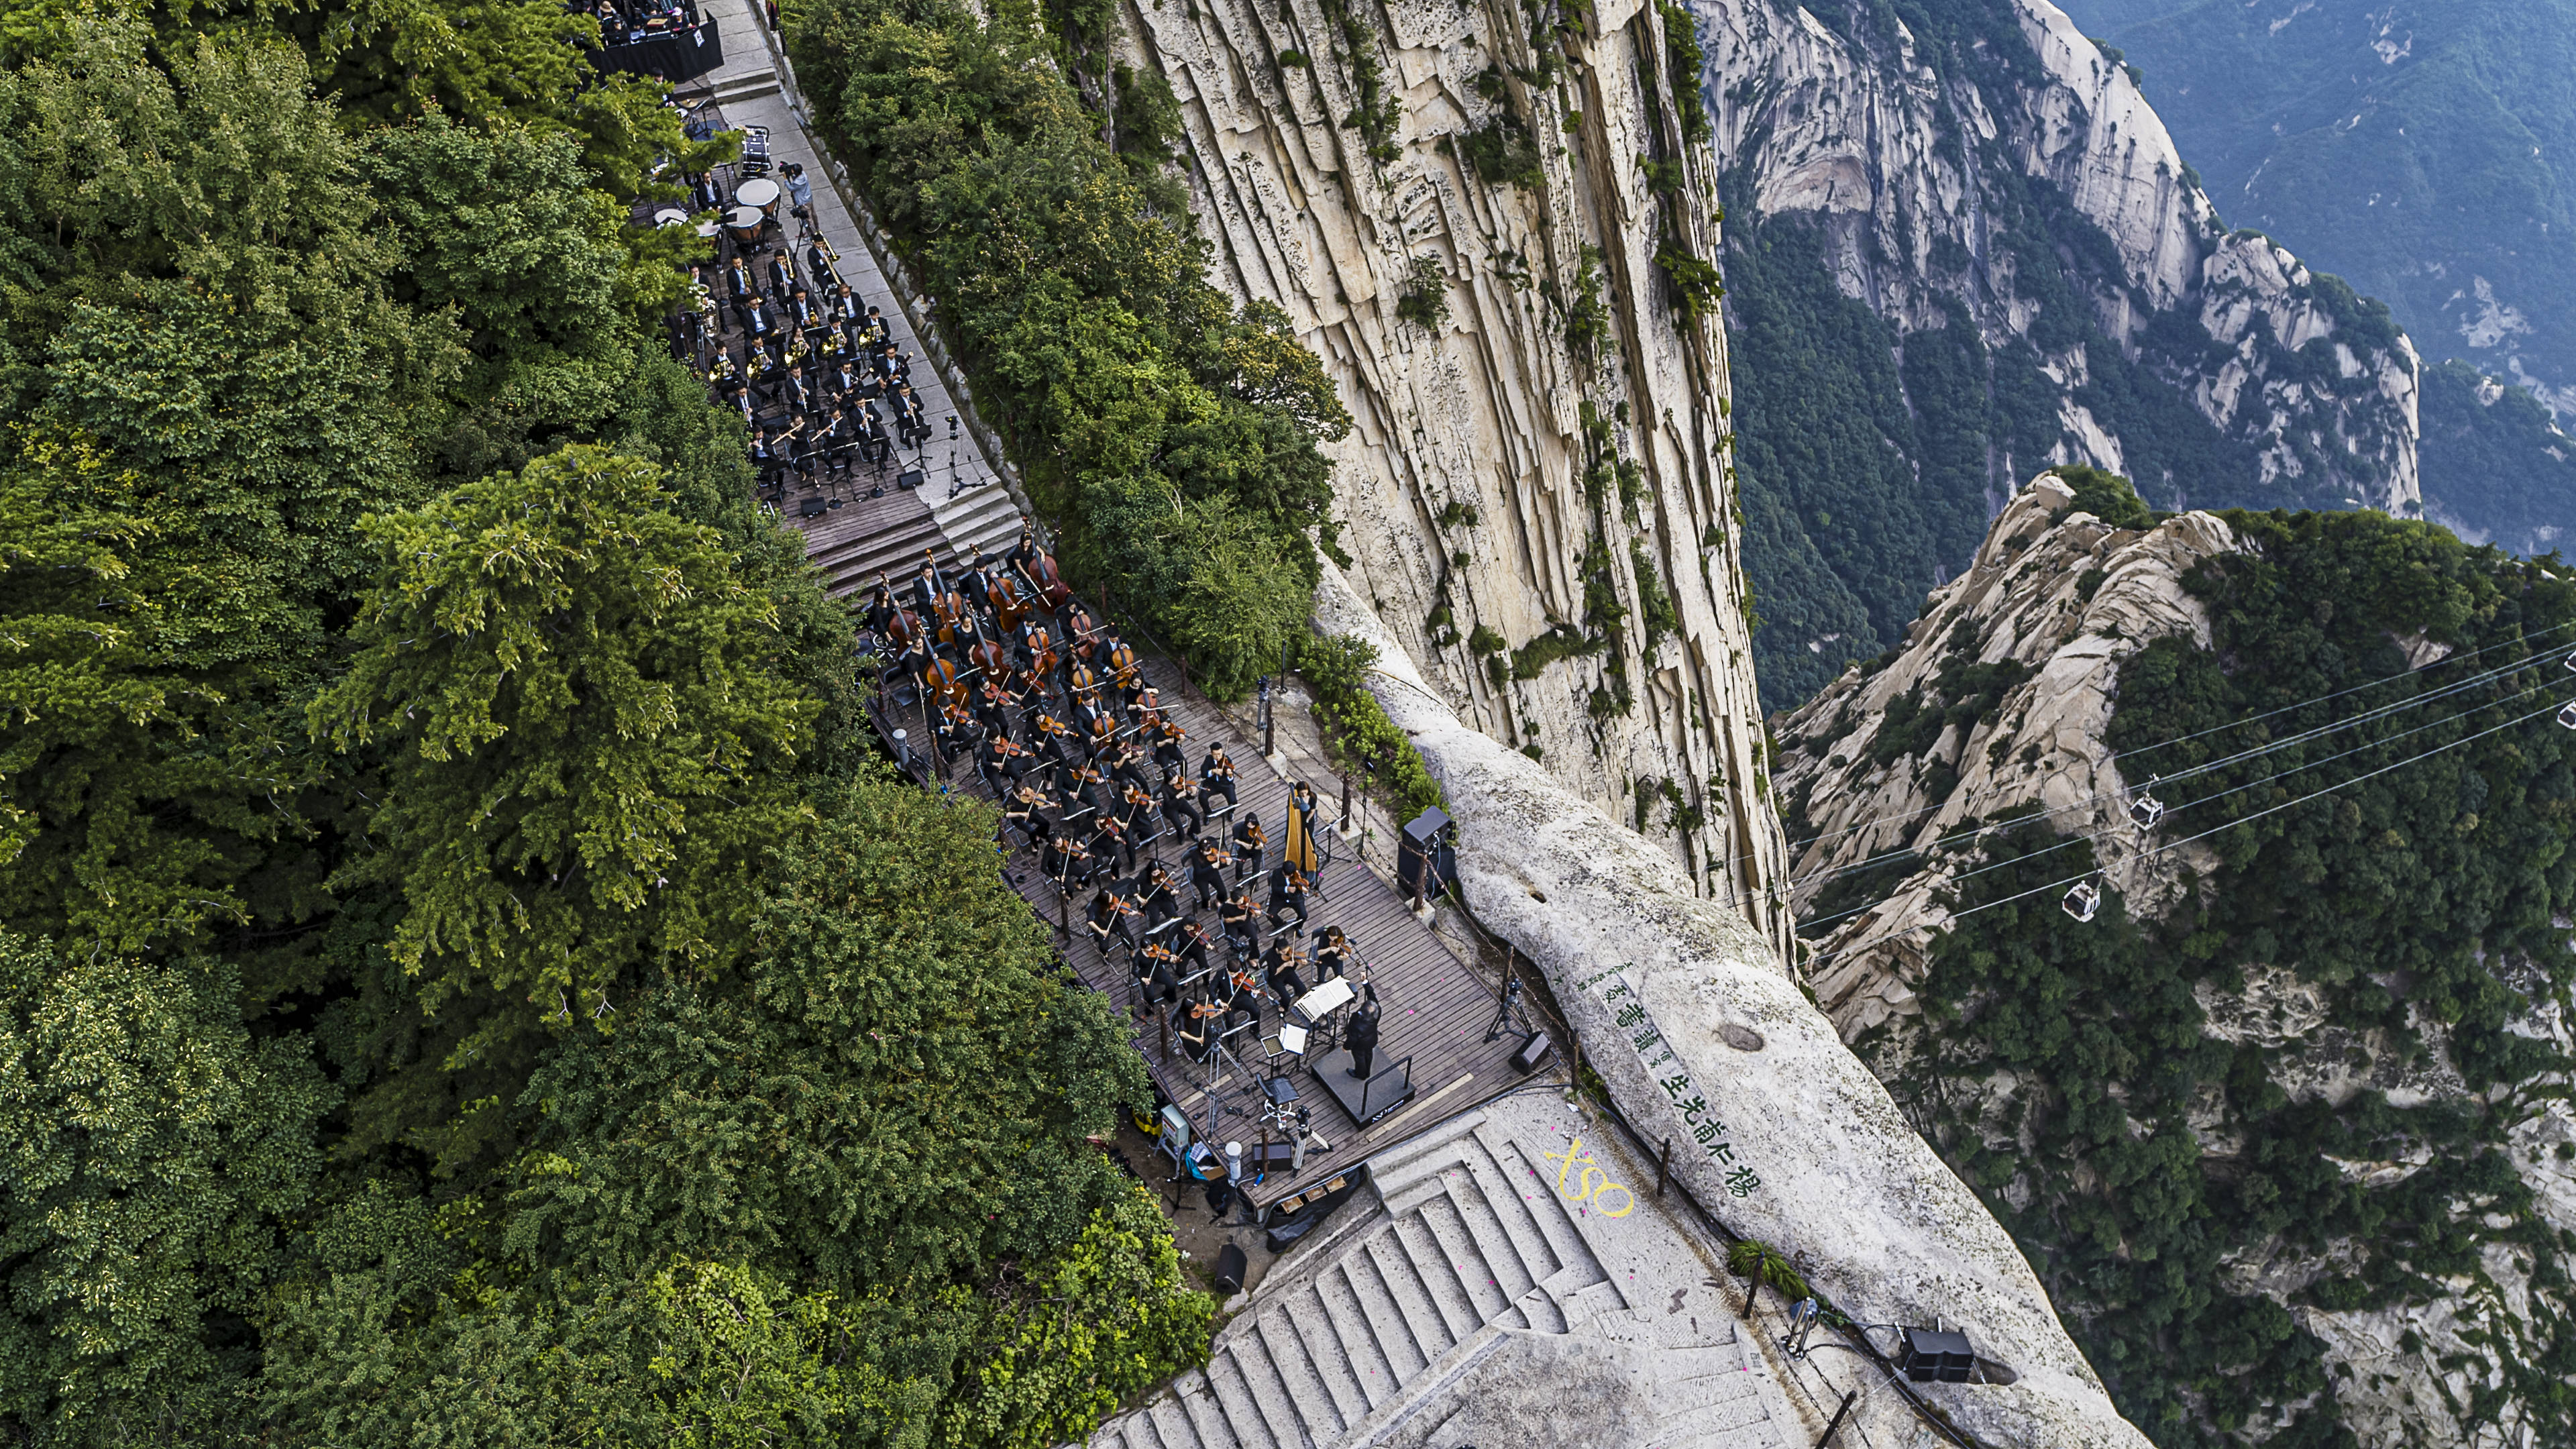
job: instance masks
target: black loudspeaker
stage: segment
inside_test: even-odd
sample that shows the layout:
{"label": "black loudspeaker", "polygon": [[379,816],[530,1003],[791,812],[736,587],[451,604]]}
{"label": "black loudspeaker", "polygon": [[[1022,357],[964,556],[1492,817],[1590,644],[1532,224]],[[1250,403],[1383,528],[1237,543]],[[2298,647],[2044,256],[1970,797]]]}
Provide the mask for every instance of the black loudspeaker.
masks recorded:
{"label": "black loudspeaker", "polygon": [[1455,830],[1450,818],[1435,806],[1405,824],[1399,844],[1397,871],[1399,888],[1409,897],[1436,898],[1457,883],[1454,849]]}
{"label": "black loudspeaker", "polygon": [[1967,1383],[1972,1377],[1974,1359],[1968,1339],[1960,1332],[1913,1328],[1901,1329],[1902,1349],[1899,1362],[1909,1381]]}
{"label": "black loudspeaker", "polygon": [[896,484],[901,489],[917,489],[926,482],[926,473],[918,467],[901,470],[897,475]]}
{"label": "black loudspeaker", "polygon": [[1215,1273],[1215,1285],[1222,1292],[1230,1294],[1241,1291],[1248,1266],[1247,1255],[1240,1246],[1228,1242],[1219,1252]]}
{"label": "black loudspeaker", "polygon": [[1527,1075],[1549,1060],[1553,1051],[1552,1042],[1544,1031],[1532,1031],[1510,1058],[1510,1065],[1516,1073]]}

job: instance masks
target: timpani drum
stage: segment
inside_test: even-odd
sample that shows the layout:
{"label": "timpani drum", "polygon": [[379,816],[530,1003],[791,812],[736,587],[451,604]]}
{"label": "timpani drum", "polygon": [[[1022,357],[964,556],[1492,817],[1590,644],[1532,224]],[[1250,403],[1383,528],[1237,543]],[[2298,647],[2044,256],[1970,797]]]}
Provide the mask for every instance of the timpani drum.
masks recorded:
{"label": "timpani drum", "polygon": [[744,181],[737,189],[735,199],[737,205],[756,208],[765,215],[774,215],[781,193],[781,187],[777,181],[764,177]]}
{"label": "timpani drum", "polygon": [[756,245],[760,239],[765,217],[758,207],[739,204],[731,210],[725,222],[726,228],[738,243],[745,245]]}
{"label": "timpani drum", "polygon": [[654,226],[660,228],[683,226],[688,222],[688,212],[676,207],[663,207],[656,210],[653,215]]}

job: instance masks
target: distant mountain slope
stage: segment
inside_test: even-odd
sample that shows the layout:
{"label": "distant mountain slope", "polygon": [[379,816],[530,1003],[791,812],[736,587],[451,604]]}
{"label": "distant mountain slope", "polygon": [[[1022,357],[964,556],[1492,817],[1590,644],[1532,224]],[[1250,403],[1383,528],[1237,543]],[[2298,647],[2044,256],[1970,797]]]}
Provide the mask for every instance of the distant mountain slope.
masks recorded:
{"label": "distant mountain slope", "polygon": [[2576,401],[2576,192],[2567,168],[2576,157],[2576,0],[2064,0],[2068,14],[2143,71],[2143,86],[2229,223],[2260,229],[2388,304],[2428,358],[2463,357],[2492,374],[2529,385],[2563,415]]}
{"label": "distant mountain slope", "polygon": [[1727,210],[1725,263],[1748,572],[1757,592],[1756,665],[1765,706],[1785,708],[1901,637],[1927,589],[1963,568],[2011,490],[2049,463],[2092,463],[2129,474],[2154,505],[2417,509],[2415,355],[2384,310],[2262,236],[2226,230],[2133,81],[2046,0],[1695,0]]}
{"label": "distant mountain slope", "polygon": [[2527,389],[2503,385],[2460,361],[2425,368],[2420,408],[2422,432],[2420,450],[2428,516],[2474,542],[2493,542],[2525,555],[2568,549],[2576,522],[2576,444]]}

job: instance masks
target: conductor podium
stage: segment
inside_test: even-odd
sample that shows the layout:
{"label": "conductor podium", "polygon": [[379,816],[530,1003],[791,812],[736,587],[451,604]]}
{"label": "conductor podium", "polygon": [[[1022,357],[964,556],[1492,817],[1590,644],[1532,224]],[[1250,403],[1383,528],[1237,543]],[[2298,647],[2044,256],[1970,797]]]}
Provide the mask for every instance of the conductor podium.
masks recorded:
{"label": "conductor podium", "polygon": [[1371,1076],[1364,1081],[1351,1075],[1352,1057],[1348,1051],[1338,1047],[1312,1060],[1313,1074],[1359,1127],[1367,1127],[1389,1116],[1412,1099],[1416,1092],[1409,1075],[1410,1058],[1392,1059],[1383,1050],[1375,1054]]}

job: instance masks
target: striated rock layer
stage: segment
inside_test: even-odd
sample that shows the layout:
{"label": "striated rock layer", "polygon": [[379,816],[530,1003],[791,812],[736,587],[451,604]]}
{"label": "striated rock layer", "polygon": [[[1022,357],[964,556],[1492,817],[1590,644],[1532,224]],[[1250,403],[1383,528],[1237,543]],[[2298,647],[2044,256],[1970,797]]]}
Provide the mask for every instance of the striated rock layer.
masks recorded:
{"label": "striated rock layer", "polygon": [[[1706,146],[1686,146],[1659,9],[1625,0],[1579,10],[1434,0],[1365,5],[1313,0],[1140,0],[1125,11],[1123,59],[1166,77],[1181,105],[1193,206],[1234,291],[1280,304],[1333,374],[1358,427],[1333,453],[1351,578],[1446,705],[1499,742],[1525,749],[1563,783],[1648,829],[1700,889],[1730,898],[1778,931],[1765,888],[1779,864],[1733,526],[1726,344],[1712,309],[1691,317],[1658,255],[1714,256],[1713,172]],[[1514,155],[1489,181],[1469,159],[1477,143]]]}
{"label": "striated rock layer", "polygon": [[[1980,1355],[2010,1367],[2014,1384],[1926,1386],[1937,1405],[1992,1444],[2143,1448],[2149,1441],[2118,1415],[2010,1237],[1912,1129],[1885,1091],[1740,914],[1700,895],[1669,859],[1529,760],[1465,725],[1395,650],[1365,600],[1329,570],[1317,604],[1321,629],[1376,640],[1394,663],[1372,686],[1389,716],[1412,736],[1441,780],[1460,827],[1459,871],[1469,907],[1540,965],[1616,1102],[1650,1139],[1669,1138],[1675,1175],[1740,1231],[1795,1254],[1812,1280],[1860,1321],[1964,1325]],[[1870,1443],[1913,1443],[1924,1432],[1891,1395],[1871,1393],[1859,1414]]]}

